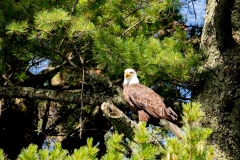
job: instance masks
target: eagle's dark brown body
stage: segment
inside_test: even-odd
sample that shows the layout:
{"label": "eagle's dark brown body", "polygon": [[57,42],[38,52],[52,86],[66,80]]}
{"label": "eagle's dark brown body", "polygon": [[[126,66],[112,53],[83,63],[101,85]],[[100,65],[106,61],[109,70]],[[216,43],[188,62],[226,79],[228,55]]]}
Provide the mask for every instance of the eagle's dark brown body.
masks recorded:
{"label": "eagle's dark brown body", "polygon": [[127,69],[124,71],[123,94],[123,99],[129,104],[132,111],[136,113],[139,117],[139,121],[144,121],[154,125],[159,125],[159,124],[163,126],[174,133],[177,137],[181,138],[183,137],[183,133],[179,127],[178,126],[179,124],[177,119],[177,115],[170,107],[166,108],[162,98],[156,93],[151,89],[145,86],[140,84],[137,75],[136,71],[132,69]]}
{"label": "eagle's dark brown body", "polygon": [[164,103],[162,97],[161,97],[151,89],[141,84],[137,83],[138,84],[124,85],[123,90],[123,98],[130,106],[131,110],[137,114],[139,118],[139,122],[140,121],[150,122],[149,123],[153,122],[154,125],[159,124],[159,120],[161,119],[165,119],[177,125],[179,125],[178,119],[177,118],[177,114],[169,107],[167,108]]}

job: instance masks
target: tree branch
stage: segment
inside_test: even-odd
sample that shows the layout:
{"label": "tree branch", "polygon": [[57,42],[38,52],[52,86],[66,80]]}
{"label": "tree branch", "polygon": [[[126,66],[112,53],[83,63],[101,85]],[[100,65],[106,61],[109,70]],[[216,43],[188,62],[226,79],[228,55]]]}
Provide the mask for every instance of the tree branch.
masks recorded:
{"label": "tree branch", "polygon": [[[134,130],[137,126],[137,123],[128,118],[122,111],[112,104],[105,102],[101,104],[101,109],[106,117],[111,123],[114,127],[119,133],[123,133],[125,137],[127,137],[131,139],[133,139],[134,135]],[[150,143],[152,143],[155,145],[159,146],[164,147],[157,139],[156,137],[152,136],[151,135]]]}
{"label": "tree branch", "polygon": [[49,70],[51,69],[47,69],[36,75],[35,75],[31,73],[30,72],[29,77],[22,82],[18,82],[13,85],[15,86],[19,86],[34,87],[43,86],[44,83],[48,80],[55,76],[62,68],[59,66],[54,67],[56,68]]}
{"label": "tree branch", "polygon": [[[66,61],[70,66],[74,68],[78,68],[77,65],[72,62],[71,59],[68,58],[64,55],[66,54],[61,54],[60,52],[53,50],[51,50],[51,49],[47,47],[42,44],[35,43],[29,40],[24,40],[27,42],[36,47],[39,47],[37,48],[43,49],[47,51],[55,54],[55,55],[60,57],[61,59]],[[24,39],[24,37],[22,38],[21,36],[20,38]]]}
{"label": "tree branch", "polygon": [[111,123],[114,127],[119,133],[124,133],[124,137],[125,136],[132,139],[134,135],[134,128],[136,128],[137,124],[137,123],[128,118],[122,111],[112,104],[105,102],[101,104],[101,109],[106,117]]}
{"label": "tree branch", "polygon": [[[134,25],[127,28],[122,34],[122,36],[127,33],[127,32],[139,24],[143,21],[146,20],[144,18],[136,23]],[[146,19],[147,19],[147,18]]]}
{"label": "tree branch", "polygon": [[[67,91],[62,91],[60,92],[52,90],[46,89],[37,89],[30,87],[0,87],[0,97],[22,98],[28,98],[44,100],[48,100],[60,102],[73,103],[80,103],[81,101],[81,90]],[[83,101],[84,103],[88,103],[92,100],[96,101],[97,100],[93,97],[95,96],[85,95],[87,94],[83,95]]]}

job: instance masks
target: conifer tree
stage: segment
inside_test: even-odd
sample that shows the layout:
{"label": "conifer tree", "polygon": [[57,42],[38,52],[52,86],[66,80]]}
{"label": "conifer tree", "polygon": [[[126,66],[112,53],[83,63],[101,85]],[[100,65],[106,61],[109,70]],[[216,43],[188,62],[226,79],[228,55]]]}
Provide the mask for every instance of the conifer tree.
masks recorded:
{"label": "conifer tree", "polygon": [[[130,113],[121,98],[121,84],[123,70],[130,67],[136,69],[142,83],[151,86],[167,100],[172,103],[182,98],[178,86],[190,87],[200,79],[197,67],[201,62],[202,54],[195,51],[191,45],[187,43],[186,34],[181,28],[180,24],[181,18],[179,14],[180,4],[178,0],[148,1],[113,0],[93,1],[85,0],[77,1],[55,1],[35,0],[25,1],[3,0],[0,4],[1,11],[0,16],[0,72],[2,76],[0,85],[1,107],[2,113],[0,127],[5,129],[0,134],[1,146],[13,160],[21,149],[32,143],[37,144],[40,149],[47,138],[54,138],[62,142],[62,146],[70,151],[85,145],[87,137],[93,137],[93,143],[100,141],[100,151],[103,155],[106,149],[104,145],[104,133],[112,126],[101,113],[99,106],[106,101],[111,102],[120,107],[126,113]],[[12,117],[16,118],[14,123],[10,124]],[[133,114],[128,114],[131,118],[136,119]],[[16,129],[19,134],[15,135]]]}

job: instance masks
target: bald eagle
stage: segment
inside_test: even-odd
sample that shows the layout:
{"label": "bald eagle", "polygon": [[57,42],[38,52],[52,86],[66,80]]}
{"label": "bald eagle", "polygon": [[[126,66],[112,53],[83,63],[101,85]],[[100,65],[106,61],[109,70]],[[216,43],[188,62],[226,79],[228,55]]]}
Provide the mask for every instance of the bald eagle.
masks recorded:
{"label": "bald eagle", "polygon": [[163,101],[163,98],[161,97],[151,89],[139,83],[139,82],[136,71],[132,69],[126,69],[124,72],[123,93],[123,98],[129,105],[132,111],[138,115],[139,121],[144,121],[146,122],[151,121],[155,123],[157,122],[158,124],[162,125],[169,130],[174,133],[177,137],[182,138],[183,134],[180,128],[178,127],[179,123],[177,114],[169,107],[166,107],[166,106]]}

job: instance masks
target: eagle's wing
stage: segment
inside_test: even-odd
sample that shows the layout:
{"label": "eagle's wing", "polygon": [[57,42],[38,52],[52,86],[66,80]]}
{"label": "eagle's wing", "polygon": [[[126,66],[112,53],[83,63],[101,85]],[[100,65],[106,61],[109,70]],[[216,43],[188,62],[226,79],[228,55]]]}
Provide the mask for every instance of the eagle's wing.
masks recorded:
{"label": "eagle's wing", "polygon": [[177,125],[178,121],[177,119],[177,115],[170,107],[166,108],[162,98],[151,89],[143,85],[139,84],[131,84],[133,85],[126,86],[124,87],[123,92],[123,99],[129,103],[132,110],[136,113],[138,113],[139,119],[141,121],[148,121],[150,117],[148,116],[150,115],[155,118],[160,120],[160,124],[162,125],[171,131],[177,136],[182,139],[183,135],[183,134],[181,130]]}
{"label": "eagle's wing", "polygon": [[173,122],[177,121],[177,115],[170,107],[166,108],[162,98],[156,93],[151,89],[143,85],[139,84],[133,84],[135,85],[130,85],[127,90],[129,98],[134,105],[139,109],[137,110],[141,109],[143,110],[155,118],[160,119],[166,119]]}

